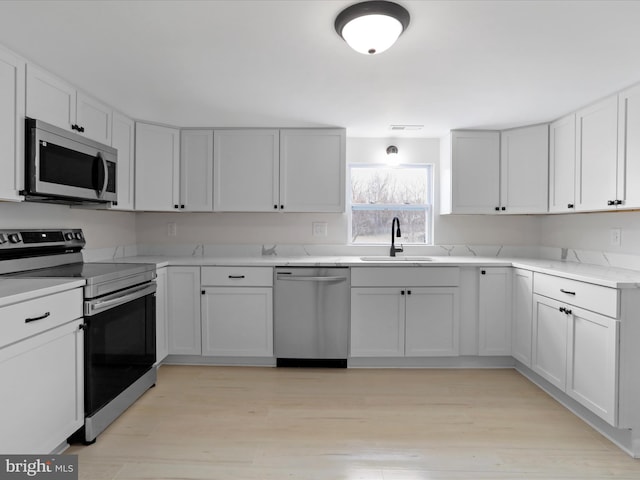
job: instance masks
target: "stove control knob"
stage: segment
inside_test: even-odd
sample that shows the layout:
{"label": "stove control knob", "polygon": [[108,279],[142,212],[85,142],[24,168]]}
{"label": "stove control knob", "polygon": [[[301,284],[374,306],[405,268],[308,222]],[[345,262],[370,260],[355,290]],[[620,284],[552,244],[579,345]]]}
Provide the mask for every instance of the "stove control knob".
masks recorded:
{"label": "stove control knob", "polygon": [[80,241],[83,240],[83,237],[81,232],[76,232],[74,235],[74,237],[75,239]]}
{"label": "stove control knob", "polygon": [[15,233],[13,234],[9,234],[8,238],[10,243],[17,243],[21,242],[21,238],[19,234]]}
{"label": "stove control knob", "polygon": [[8,241],[6,234],[2,233],[0,235],[0,246]]}
{"label": "stove control knob", "polygon": [[66,232],[64,235],[65,240],[70,241],[72,241],[74,238],[74,234],[71,232]]}

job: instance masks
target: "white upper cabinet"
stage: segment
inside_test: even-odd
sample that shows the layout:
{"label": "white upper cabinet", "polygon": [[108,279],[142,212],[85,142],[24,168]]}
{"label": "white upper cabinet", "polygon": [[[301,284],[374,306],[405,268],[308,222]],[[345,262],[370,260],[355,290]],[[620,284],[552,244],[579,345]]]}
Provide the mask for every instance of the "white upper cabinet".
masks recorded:
{"label": "white upper cabinet", "polygon": [[576,211],[610,210],[614,209],[618,200],[617,193],[618,119],[618,96],[612,96],[577,112],[576,117]]}
{"label": "white upper cabinet", "polygon": [[287,212],[345,212],[345,187],[346,165],[345,161],[346,137],[344,129],[293,129],[280,131],[280,209]]}
{"label": "white upper cabinet", "polygon": [[134,206],[134,164],[135,132],[135,124],[133,120],[115,111],[112,120],[112,146],[118,150],[116,172],[116,180],[117,202],[113,202],[112,209],[125,210],[133,210]]}
{"label": "white upper cabinet", "polygon": [[344,129],[300,129],[278,130],[256,129],[216,130],[214,136],[214,210],[219,211],[247,211],[251,212],[270,211],[297,212],[343,212],[345,208],[346,139]]}
{"label": "white upper cabinet", "polygon": [[617,208],[640,208],[640,84],[620,93],[618,97],[619,104],[618,137],[618,191],[617,200],[623,201]]}
{"label": "white upper cabinet", "polygon": [[548,209],[548,194],[549,128],[546,124],[509,130],[501,132],[501,169],[500,212],[516,214],[546,213]]}
{"label": "white upper cabinet", "polygon": [[65,129],[74,131],[96,141],[109,145],[111,144],[112,112],[111,108],[77,90],[74,86],[32,64],[27,64],[26,85],[26,116],[37,119]]}
{"label": "white upper cabinet", "polygon": [[493,131],[452,131],[441,143],[442,150],[441,159],[441,213],[476,214],[496,213],[499,209],[500,197],[500,133]]}
{"label": "white upper cabinet", "polygon": [[231,130],[215,130],[214,135],[214,210],[219,211],[237,211],[254,212],[279,210],[279,131],[267,129],[235,129]]}
{"label": "white upper cabinet", "polygon": [[22,199],[19,193],[23,188],[24,184],[24,120],[25,112],[24,108],[25,102],[24,80],[25,62],[18,57],[7,51],[0,49],[0,172],[0,200],[7,201],[18,201]]}
{"label": "white upper cabinet", "polygon": [[167,211],[179,209],[179,175],[180,133],[178,129],[137,122],[136,127],[135,156],[135,209],[147,211]]}
{"label": "white upper cabinet", "polygon": [[207,129],[205,130],[182,130],[180,140],[180,209],[187,211],[213,211],[213,156],[214,134],[213,130]]}
{"label": "white upper cabinet", "polygon": [[550,124],[549,165],[549,212],[575,212],[575,180],[576,114],[570,114]]}

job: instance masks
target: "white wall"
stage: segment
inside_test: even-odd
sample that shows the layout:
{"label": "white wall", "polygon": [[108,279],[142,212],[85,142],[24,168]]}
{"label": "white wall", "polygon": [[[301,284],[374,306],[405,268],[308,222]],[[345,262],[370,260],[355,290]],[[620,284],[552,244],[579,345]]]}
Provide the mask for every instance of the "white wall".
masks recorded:
{"label": "white wall", "polygon": [[[640,254],[640,212],[635,211],[631,212],[618,212],[548,215],[541,218],[541,234],[540,245],[547,247],[566,247],[574,249],[603,251],[610,252],[634,254]],[[610,244],[610,232],[611,228],[621,228],[621,244],[619,248]]]}
{"label": "white wall", "polygon": [[87,242],[86,249],[99,249],[124,245],[136,245],[135,213],[121,212],[79,209],[61,205],[54,205],[26,202],[16,203],[0,202],[0,229],[27,228],[82,228]]}
{"label": "white wall", "polygon": [[[348,219],[346,214],[240,213],[137,213],[137,244],[333,244],[342,245],[348,242]],[[539,241],[540,218],[531,216],[441,216],[436,214],[434,220],[435,244],[514,245],[537,245]],[[430,163],[435,165],[435,211],[438,212],[439,186],[439,139],[411,139],[347,138],[347,163],[383,163],[386,157],[386,147],[391,144],[398,146],[400,161],[404,163]],[[328,237],[313,237],[311,224],[318,221],[328,223]],[[178,233],[174,238],[167,235],[167,223],[176,223]]]}

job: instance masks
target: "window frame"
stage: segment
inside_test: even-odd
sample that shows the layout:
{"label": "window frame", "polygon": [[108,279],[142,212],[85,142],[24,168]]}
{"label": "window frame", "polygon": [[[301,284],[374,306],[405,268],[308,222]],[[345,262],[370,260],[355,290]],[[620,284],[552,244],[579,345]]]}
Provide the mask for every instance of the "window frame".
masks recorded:
{"label": "window frame", "polygon": [[363,243],[357,242],[353,243],[353,215],[354,209],[352,183],[352,168],[403,169],[425,169],[427,176],[427,203],[425,204],[377,204],[372,205],[364,204],[355,204],[357,210],[404,210],[425,211],[426,222],[425,243],[403,243],[406,245],[419,245],[430,246],[434,245],[434,179],[435,165],[431,163],[410,163],[394,165],[386,165],[378,163],[351,163],[347,165],[347,204],[348,226],[347,224],[348,245],[371,246],[387,245],[388,242]]}

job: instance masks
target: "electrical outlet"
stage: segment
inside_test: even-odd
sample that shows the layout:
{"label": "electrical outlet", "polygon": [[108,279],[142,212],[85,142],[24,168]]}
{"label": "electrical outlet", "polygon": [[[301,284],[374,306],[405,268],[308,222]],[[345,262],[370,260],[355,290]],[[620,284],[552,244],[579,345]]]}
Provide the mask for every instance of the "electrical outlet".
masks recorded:
{"label": "electrical outlet", "polygon": [[327,237],[328,226],[327,222],[312,222],[312,228],[313,236],[316,237]]}
{"label": "electrical outlet", "polygon": [[176,223],[172,222],[167,224],[167,235],[173,237],[175,237],[177,234],[177,227]]}
{"label": "electrical outlet", "polygon": [[610,229],[610,245],[613,246],[620,247],[621,245],[621,229],[619,228],[614,228]]}

